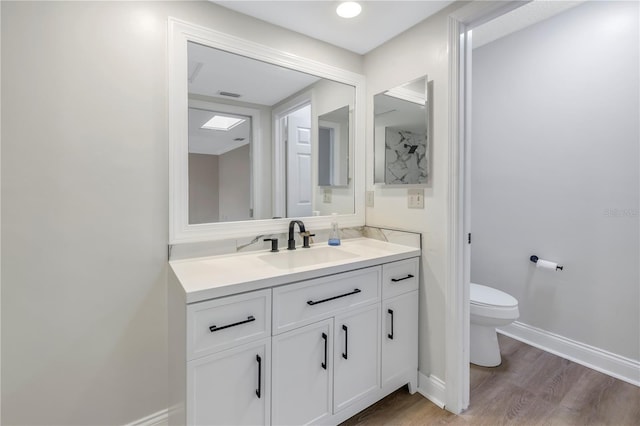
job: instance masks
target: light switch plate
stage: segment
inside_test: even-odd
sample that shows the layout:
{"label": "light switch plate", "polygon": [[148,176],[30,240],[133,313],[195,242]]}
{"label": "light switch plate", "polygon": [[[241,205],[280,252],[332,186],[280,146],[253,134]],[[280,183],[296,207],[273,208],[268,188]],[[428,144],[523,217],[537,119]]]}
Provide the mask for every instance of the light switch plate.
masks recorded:
{"label": "light switch plate", "polygon": [[366,191],[366,206],[369,207],[374,207],[374,191]]}
{"label": "light switch plate", "polygon": [[327,188],[325,190],[324,188],[323,201],[325,203],[331,203],[332,201],[332,193],[331,189]]}
{"label": "light switch plate", "polygon": [[420,209],[424,209],[424,189],[420,188],[407,189],[408,199],[408,208]]}

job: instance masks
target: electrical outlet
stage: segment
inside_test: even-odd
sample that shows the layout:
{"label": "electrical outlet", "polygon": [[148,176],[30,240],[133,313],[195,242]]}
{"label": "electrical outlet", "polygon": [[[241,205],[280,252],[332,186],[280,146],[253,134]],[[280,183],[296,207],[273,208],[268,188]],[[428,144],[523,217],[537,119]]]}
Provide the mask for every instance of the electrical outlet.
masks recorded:
{"label": "electrical outlet", "polygon": [[424,189],[420,188],[416,188],[414,189],[408,189],[408,208],[419,209],[424,209]]}
{"label": "electrical outlet", "polygon": [[366,206],[369,207],[374,207],[374,191],[366,191]]}
{"label": "electrical outlet", "polygon": [[332,201],[332,193],[331,189],[324,189],[323,200],[324,203],[331,203]]}

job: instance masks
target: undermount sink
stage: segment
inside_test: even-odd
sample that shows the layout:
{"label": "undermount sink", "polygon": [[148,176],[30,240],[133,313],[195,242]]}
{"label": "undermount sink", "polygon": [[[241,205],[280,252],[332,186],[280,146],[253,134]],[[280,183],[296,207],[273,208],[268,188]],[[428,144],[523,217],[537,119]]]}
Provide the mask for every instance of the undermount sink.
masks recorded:
{"label": "undermount sink", "polygon": [[259,259],[276,268],[281,269],[292,269],[326,263],[347,260],[359,257],[359,255],[350,252],[337,247],[321,246],[322,247],[300,248],[293,250],[282,250],[277,253],[271,253],[259,256]]}

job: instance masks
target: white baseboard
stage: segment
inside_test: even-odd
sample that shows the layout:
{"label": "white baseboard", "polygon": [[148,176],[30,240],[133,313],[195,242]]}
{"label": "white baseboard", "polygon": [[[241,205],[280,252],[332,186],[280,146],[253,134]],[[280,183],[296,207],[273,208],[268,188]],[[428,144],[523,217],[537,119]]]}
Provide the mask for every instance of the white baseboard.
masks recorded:
{"label": "white baseboard", "polygon": [[500,333],[582,365],[640,387],[640,362],[576,341],[567,338],[535,327],[518,322],[496,329]]}
{"label": "white baseboard", "polygon": [[124,426],[168,426],[168,409],[165,409],[135,421]]}
{"label": "white baseboard", "polygon": [[426,398],[441,408],[445,408],[445,382],[435,376],[431,375],[427,376],[419,371],[418,378],[418,386],[417,391]]}

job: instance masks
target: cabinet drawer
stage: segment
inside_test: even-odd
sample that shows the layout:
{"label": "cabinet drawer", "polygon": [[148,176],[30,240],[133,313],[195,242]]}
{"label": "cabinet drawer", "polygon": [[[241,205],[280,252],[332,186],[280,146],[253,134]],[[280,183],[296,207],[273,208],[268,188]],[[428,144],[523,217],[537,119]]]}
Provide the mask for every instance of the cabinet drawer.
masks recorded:
{"label": "cabinet drawer", "polygon": [[406,260],[384,264],[383,267],[383,285],[382,294],[384,299],[391,297],[410,291],[418,289],[419,271],[418,257]]}
{"label": "cabinet drawer", "polygon": [[270,336],[271,322],[271,290],[269,289],[192,304],[187,307],[187,359],[193,359],[241,344]]}
{"label": "cabinet drawer", "polygon": [[273,306],[274,322],[273,333],[278,334],[317,321],[327,318],[337,312],[375,302],[380,300],[381,267],[372,267],[356,271],[338,274],[275,288],[273,292]]}

